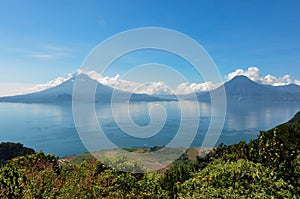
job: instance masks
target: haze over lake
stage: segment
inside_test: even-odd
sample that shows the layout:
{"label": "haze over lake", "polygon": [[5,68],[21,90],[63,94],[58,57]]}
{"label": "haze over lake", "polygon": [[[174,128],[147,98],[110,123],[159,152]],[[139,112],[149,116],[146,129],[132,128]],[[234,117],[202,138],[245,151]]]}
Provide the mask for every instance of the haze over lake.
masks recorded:
{"label": "haze over lake", "polygon": [[[74,155],[86,152],[86,150],[82,143],[76,130],[73,118],[72,109],[70,104],[50,104],[0,103],[0,137],[1,141],[19,142],[38,151],[40,150],[60,156]],[[200,118],[187,118],[193,122],[199,122],[199,126],[197,134],[191,147],[201,147],[203,139],[211,119],[211,108],[210,104],[196,102],[186,101],[180,110],[179,102],[172,102],[132,102],[129,107],[132,119],[137,124],[143,126],[149,124],[150,120],[148,112],[148,107],[154,105],[159,105],[165,108],[167,116],[165,125],[160,132],[149,138],[136,138],[129,136],[125,133],[117,126],[111,113],[111,108],[110,104],[100,103],[96,105],[96,113],[99,121],[107,137],[115,144],[120,147],[147,147],[167,145],[177,133],[181,118],[180,117],[181,109],[188,109],[192,110],[197,108],[197,103],[199,103]],[[300,108],[299,104],[255,104],[234,104],[227,107],[226,119],[222,133],[217,143],[231,144],[243,140],[248,141],[253,138],[256,138],[260,130],[267,130],[289,120]],[[119,116],[124,116],[128,106],[124,103],[118,103],[116,106]],[[99,150],[106,149],[105,143],[101,143],[101,140],[97,140]],[[129,129],[131,124],[127,124]]]}

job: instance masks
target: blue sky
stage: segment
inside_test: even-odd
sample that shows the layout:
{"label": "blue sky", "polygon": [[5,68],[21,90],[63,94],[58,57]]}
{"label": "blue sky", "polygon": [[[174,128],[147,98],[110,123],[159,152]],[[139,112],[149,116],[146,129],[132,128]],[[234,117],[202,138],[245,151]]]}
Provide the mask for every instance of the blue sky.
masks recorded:
{"label": "blue sky", "polygon": [[[17,0],[1,0],[0,8],[0,83],[27,83],[31,84],[42,83],[52,80],[59,76],[65,76],[69,73],[73,73],[77,71],[84,59],[95,46],[112,35],[132,28],[149,27],[162,27],[172,29],[183,33],[194,39],[202,45],[214,60],[223,77],[239,68],[245,70],[252,65],[258,67],[262,75],[270,74],[276,77],[281,77],[287,74],[293,79],[300,79],[299,67],[300,63],[300,22],[299,1],[244,1],[218,0],[178,1],[164,0],[140,1],[136,0],[126,1],[88,1],[58,0],[47,1],[29,0],[25,1]],[[111,71],[110,76],[121,72],[116,69]],[[194,76],[191,71],[189,75]]]}

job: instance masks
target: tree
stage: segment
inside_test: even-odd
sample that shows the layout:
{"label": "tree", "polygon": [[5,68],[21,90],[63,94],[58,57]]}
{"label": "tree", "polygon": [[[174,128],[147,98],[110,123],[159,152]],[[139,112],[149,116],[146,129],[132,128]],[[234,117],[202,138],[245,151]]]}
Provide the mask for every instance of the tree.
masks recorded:
{"label": "tree", "polygon": [[6,164],[7,161],[15,157],[31,154],[33,154],[35,151],[33,149],[25,147],[21,144],[19,143],[3,142],[1,143],[0,144],[0,166]]}

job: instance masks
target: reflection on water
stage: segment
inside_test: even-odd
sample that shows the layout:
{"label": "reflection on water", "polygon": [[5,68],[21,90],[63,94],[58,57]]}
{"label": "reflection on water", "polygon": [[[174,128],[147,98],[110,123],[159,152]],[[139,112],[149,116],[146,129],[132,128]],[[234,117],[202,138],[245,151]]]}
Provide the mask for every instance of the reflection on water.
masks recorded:
{"label": "reflection on water", "polygon": [[80,153],[85,150],[77,135],[72,116],[71,106],[63,106],[48,104],[32,104],[10,103],[0,103],[0,114],[1,118],[0,123],[0,137],[1,141],[5,141],[20,142],[29,147],[31,147],[37,150],[42,150],[48,153],[52,153],[60,155]]}
{"label": "reflection on water", "polygon": [[[95,108],[98,122],[102,127],[106,137],[115,145],[121,147],[149,147],[157,145],[167,145],[175,137],[177,132],[180,127],[180,121],[183,120],[183,125],[185,130],[184,135],[180,137],[180,141],[176,141],[173,146],[188,142],[194,127],[199,125],[196,137],[192,145],[194,147],[202,146],[202,142],[211,120],[211,105],[206,103],[186,102],[181,103],[177,102],[137,102],[128,105],[120,103],[115,105],[115,119],[113,116],[111,106],[107,104],[97,104]],[[0,141],[7,141],[20,142],[29,147],[49,153],[53,153],[60,156],[70,155],[82,153],[86,151],[77,133],[73,119],[71,105],[37,104],[7,103],[0,103]],[[225,123],[220,137],[218,143],[230,144],[242,140],[248,141],[253,138],[256,138],[260,130],[267,130],[290,119],[300,109],[300,105],[276,104],[256,104],[252,105],[232,104],[228,104]],[[144,130],[152,124],[156,128],[162,119],[163,114],[162,109],[166,115],[165,121],[161,130],[149,137],[141,138],[137,136],[138,131],[134,131],[137,126]],[[88,127],[97,135],[98,124],[90,124],[95,113],[91,113],[87,111],[82,117]],[[94,139],[96,149],[103,149],[111,146],[104,143],[100,140]],[[122,131],[124,129],[135,132],[129,135]],[[129,109],[130,120],[125,116]],[[116,121],[122,123],[123,127],[116,125]],[[196,117],[196,111],[199,111],[200,117]],[[149,107],[152,108],[150,116],[149,114]],[[218,120],[218,114],[213,118]]]}

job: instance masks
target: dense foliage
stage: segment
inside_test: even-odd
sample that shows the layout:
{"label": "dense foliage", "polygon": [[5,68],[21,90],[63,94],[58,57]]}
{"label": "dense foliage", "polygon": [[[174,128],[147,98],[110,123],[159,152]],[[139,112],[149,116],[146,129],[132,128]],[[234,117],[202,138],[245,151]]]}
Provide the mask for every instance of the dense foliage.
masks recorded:
{"label": "dense foliage", "polygon": [[260,163],[264,166],[270,168],[280,178],[282,178],[295,186],[297,183],[299,178],[299,174],[297,174],[297,167],[294,162],[298,155],[300,151],[300,125],[288,123],[286,123],[268,131],[262,131],[257,139],[251,140],[249,144],[247,144],[244,142],[228,146],[221,145],[215,149],[204,158],[199,158],[199,162],[203,168],[216,159],[221,159],[225,161],[236,161],[239,159],[245,159],[251,161],[255,163]]}
{"label": "dense foliage", "polygon": [[25,147],[21,144],[20,143],[2,142],[4,143],[0,143],[0,165],[4,165],[6,162],[6,161],[19,156],[31,154],[35,152],[33,149]]}
{"label": "dense foliage", "polygon": [[179,196],[186,198],[205,198],[209,199],[214,198],[293,198],[297,198],[295,194],[293,194],[294,188],[282,179],[278,179],[271,169],[263,167],[261,164],[242,159],[238,160],[235,162],[227,162],[219,159],[215,161],[204,169],[194,173],[192,177],[180,186],[180,192]]}
{"label": "dense foliage", "polygon": [[[70,167],[64,166],[59,166],[57,157],[50,155],[46,155],[40,152],[32,155],[15,158],[0,170],[0,194],[1,198],[126,198],[134,198],[138,196],[142,198],[151,198],[153,192],[163,198],[167,197],[166,192],[160,186],[158,174],[154,174],[128,173],[109,168],[97,161],[88,162],[84,160],[81,164]],[[138,162],[129,163],[124,157],[119,158],[113,158],[113,161],[118,162],[118,166],[122,167],[124,166],[131,170],[136,169]]]}
{"label": "dense foliage", "polygon": [[[261,132],[257,139],[228,146],[222,145],[218,146],[205,156],[196,158],[195,151],[189,150],[171,166],[165,170],[155,173],[139,172],[143,171],[140,161],[130,162],[124,157],[105,158],[98,162],[88,153],[78,157],[68,164],[52,155],[46,155],[41,152],[14,158],[0,168],[0,198],[181,198],[296,198],[300,198],[300,155],[299,151],[300,137],[300,126],[296,119],[268,131]],[[132,171],[131,173],[123,172],[106,166],[104,162],[108,162],[116,168],[120,168]]]}

